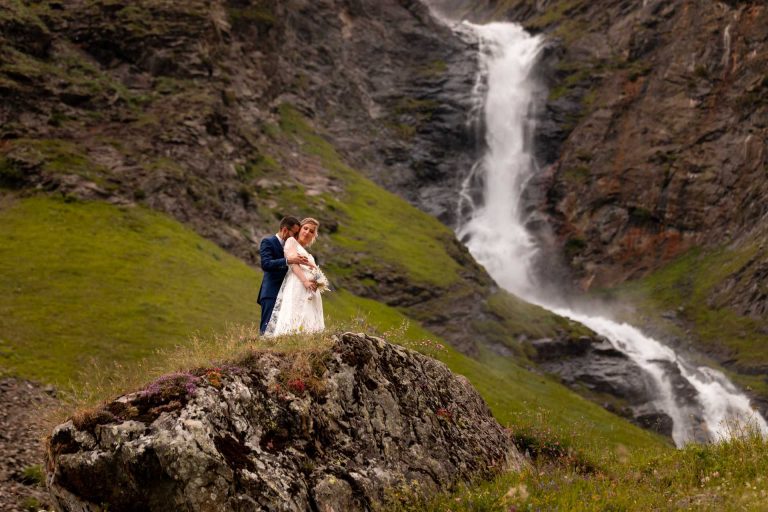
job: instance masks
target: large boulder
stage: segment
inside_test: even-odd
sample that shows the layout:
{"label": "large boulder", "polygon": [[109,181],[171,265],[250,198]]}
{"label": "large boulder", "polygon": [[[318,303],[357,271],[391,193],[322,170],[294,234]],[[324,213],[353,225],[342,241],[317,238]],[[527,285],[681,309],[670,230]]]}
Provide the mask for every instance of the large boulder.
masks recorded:
{"label": "large boulder", "polygon": [[484,401],[465,378],[452,374],[445,365],[429,357],[366,335],[346,333],[328,349],[293,355],[259,351],[237,365],[166,376],[138,392],[132,393],[56,427],[48,442],[48,485],[59,511],[141,511],[367,510],[390,497],[393,488],[425,493],[448,489],[461,480],[490,475],[504,469],[519,468],[523,462],[507,431],[494,420]]}

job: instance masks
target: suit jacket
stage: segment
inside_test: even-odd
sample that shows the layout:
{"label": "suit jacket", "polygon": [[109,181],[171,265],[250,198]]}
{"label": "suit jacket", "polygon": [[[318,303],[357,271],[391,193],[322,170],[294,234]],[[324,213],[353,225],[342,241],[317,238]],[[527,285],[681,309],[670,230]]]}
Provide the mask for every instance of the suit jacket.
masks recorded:
{"label": "suit jacket", "polygon": [[261,304],[262,299],[276,298],[278,294],[283,281],[288,270],[288,267],[283,248],[276,234],[260,240],[260,249],[261,267],[264,272],[262,283],[259,292],[258,303]]}

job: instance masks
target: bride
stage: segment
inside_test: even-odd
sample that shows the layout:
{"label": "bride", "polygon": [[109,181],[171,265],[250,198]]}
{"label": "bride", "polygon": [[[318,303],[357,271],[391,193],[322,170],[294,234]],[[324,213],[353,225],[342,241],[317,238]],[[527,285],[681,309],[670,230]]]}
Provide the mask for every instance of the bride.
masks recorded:
{"label": "bride", "polygon": [[295,264],[289,265],[289,271],[284,279],[277,297],[272,315],[265,331],[265,336],[277,336],[290,333],[323,331],[324,327],[323,311],[321,294],[317,290],[318,284],[312,271],[316,267],[314,257],[305,249],[313,244],[316,239],[320,222],[313,218],[304,218],[300,224],[300,230],[296,238],[288,237],[285,243],[284,250],[287,260],[299,256],[306,256],[311,265],[303,265]]}

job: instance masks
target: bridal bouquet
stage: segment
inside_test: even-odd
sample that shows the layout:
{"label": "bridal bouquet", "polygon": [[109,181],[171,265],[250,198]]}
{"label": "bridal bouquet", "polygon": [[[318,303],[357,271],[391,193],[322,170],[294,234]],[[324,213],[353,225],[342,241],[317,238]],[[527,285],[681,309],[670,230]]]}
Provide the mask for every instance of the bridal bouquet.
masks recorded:
{"label": "bridal bouquet", "polygon": [[[329,281],[325,274],[318,268],[312,268],[310,279],[316,282],[317,286],[317,292],[321,294],[331,290]],[[312,300],[314,298],[314,294],[311,294],[308,300]]]}

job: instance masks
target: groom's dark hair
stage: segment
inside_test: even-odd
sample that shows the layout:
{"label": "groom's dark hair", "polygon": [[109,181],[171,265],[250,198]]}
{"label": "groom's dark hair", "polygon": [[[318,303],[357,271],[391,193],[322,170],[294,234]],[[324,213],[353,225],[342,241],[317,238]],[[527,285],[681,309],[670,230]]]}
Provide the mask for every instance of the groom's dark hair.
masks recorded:
{"label": "groom's dark hair", "polygon": [[279,229],[288,228],[292,228],[293,226],[300,225],[300,221],[295,217],[291,216],[287,216],[280,220],[280,222]]}

